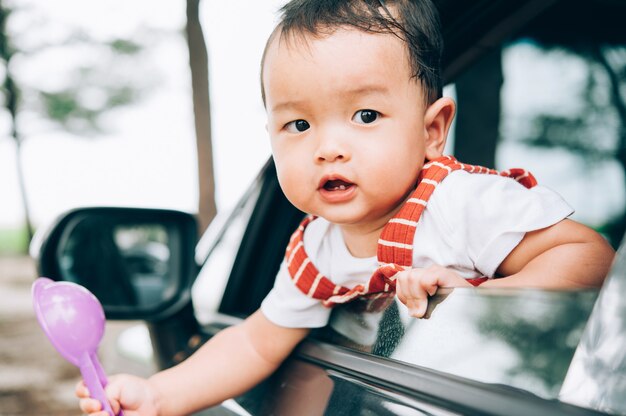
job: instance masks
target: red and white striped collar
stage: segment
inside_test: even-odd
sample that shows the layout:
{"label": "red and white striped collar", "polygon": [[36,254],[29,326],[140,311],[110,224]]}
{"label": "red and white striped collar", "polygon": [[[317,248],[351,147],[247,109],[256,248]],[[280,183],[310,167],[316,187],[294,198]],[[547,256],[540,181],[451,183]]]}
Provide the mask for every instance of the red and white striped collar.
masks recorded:
{"label": "red and white striped collar", "polygon": [[[327,277],[321,274],[309,258],[304,248],[304,229],[316,217],[307,215],[292,236],[286,250],[285,261],[293,282],[303,293],[312,298],[319,299],[324,305],[329,307],[365,296],[372,298],[388,296],[395,292],[395,273],[412,266],[413,252],[413,243],[417,224],[431,196],[439,183],[450,173],[457,170],[463,170],[471,173],[494,174],[513,178],[529,189],[538,183],[531,173],[523,169],[512,169],[500,172],[488,168],[460,163],[453,156],[444,156],[425,164],[419,175],[416,189],[394,217],[385,226],[378,241],[377,256],[380,266],[366,283],[350,288],[335,284]],[[487,278],[468,279],[471,284],[478,285]]]}

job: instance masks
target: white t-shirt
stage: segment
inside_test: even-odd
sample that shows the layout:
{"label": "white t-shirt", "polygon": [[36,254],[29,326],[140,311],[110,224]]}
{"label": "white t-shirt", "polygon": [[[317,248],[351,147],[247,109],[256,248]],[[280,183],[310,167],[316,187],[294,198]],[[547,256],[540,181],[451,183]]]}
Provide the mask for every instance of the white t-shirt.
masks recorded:
{"label": "white t-shirt", "polygon": [[[466,279],[483,276],[492,278],[498,266],[518,244],[526,232],[541,229],[552,225],[572,214],[573,210],[557,193],[545,187],[535,186],[529,190],[512,179],[495,175],[473,174],[463,171],[454,171],[439,184],[432,195],[417,225],[413,245],[413,267],[421,268],[436,264],[450,268]],[[304,248],[313,263],[322,274],[328,277],[336,284],[349,287],[367,282],[378,265],[377,257],[357,258],[350,254],[344,242],[340,228],[319,217],[307,226],[304,236]],[[332,309],[323,306],[319,300],[308,297],[295,286],[283,260],[273,288],[262,303],[261,310],[270,321],[284,327],[316,328],[326,326]]]}

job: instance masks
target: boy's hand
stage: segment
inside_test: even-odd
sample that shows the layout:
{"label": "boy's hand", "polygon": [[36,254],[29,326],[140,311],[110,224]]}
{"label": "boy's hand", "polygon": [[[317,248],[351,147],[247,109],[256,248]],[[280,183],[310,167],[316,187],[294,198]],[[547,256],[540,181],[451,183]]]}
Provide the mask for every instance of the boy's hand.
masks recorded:
{"label": "boy's hand", "polygon": [[[117,375],[109,378],[109,382],[105,388],[105,392],[114,413],[118,414],[121,406],[125,416],[155,416],[158,414],[156,404],[156,394],[153,388],[147,380],[130,375]],[[105,411],[101,410],[101,405],[99,401],[90,397],[88,390],[82,381],[76,385],[75,394],[80,399],[79,406],[82,411],[92,416],[110,416]]]}
{"label": "boy's hand", "polygon": [[396,294],[398,298],[409,310],[410,315],[417,318],[421,318],[425,315],[428,304],[428,297],[434,295],[437,291],[439,287],[458,287],[465,286],[469,287],[473,286],[463,278],[453,271],[444,267],[437,265],[433,265],[427,268],[415,268],[396,273]]}

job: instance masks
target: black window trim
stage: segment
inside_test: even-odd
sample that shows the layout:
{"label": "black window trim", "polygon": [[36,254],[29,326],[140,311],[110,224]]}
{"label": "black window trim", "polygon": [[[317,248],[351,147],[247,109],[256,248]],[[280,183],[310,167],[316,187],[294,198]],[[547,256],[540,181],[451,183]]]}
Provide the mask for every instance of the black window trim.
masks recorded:
{"label": "black window trim", "polygon": [[338,347],[322,341],[306,339],[296,350],[292,357],[303,360],[323,368],[330,372],[337,372],[364,383],[395,392],[452,411],[469,414],[524,416],[531,415],[537,416],[580,415],[606,415],[604,413],[558,401],[545,399],[523,390],[504,385],[484,383],[386,358],[360,352],[343,347]]}

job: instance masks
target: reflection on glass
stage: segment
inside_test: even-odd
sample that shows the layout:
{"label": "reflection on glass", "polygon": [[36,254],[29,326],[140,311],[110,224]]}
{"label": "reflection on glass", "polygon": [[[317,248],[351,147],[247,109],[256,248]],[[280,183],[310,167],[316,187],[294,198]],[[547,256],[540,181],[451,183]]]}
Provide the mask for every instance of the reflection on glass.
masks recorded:
{"label": "reflection on glass", "polygon": [[359,308],[353,304],[335,308],[329,327],[321,332],[322,337],[338,344],[417,365],[488,383],[502,384],[523,389],[547,398],[556,398],[597,295],[596,290],[564,291],[542,291],[526,289],[495,290],[489,289],[458,289],[451,291],[440,289],[445,292],[432,298],[428,319],[414,319],[408,315],[404,306],[394,301],[383,310]]}
{"label": "reflection on glass", "polygon": [[77,219],[73,227],[68,227],[68,231],[60,247],[59,262],[63,279],[83,285],[93,293],[103,305],[117,306],[136,305],[148,307],[172,296],[174,288],[173,282],[170,282],[170,256],[167,231],[164,226],[157,224],[130,224],[126,225],[114,224],[99,215],[89,215]]}
{"label": "reflection on glass", "polygon": [[168,246],[167,232],[162,226],[153,224],[143,225],[116,226],[113,231],[115,241],[120,250],[134,288],[139,297],[139,304],[144,305],[150,305],[155,304],[172,295],[173,286],[170,281],[169,266],[170,253]]}
{"label": "reflection on glass", "polygon": [[204,264],[192,288],[192,296],[196,317],[200,323],[204,324],[210,322],[219,307],[245,231],[259,196],[261,188],[259,183],[255,182],[248,192],[231,213],[220,212],[217,217],[213,220],[198,244],[196,255],[197,262]]}
{"label": "reflection on glass", "polygon": [[600,294],[568,372],[560,394],[560,399],[575,404],[617,414],[626,414],[626,302],[623,297],[626,292],[626,250],[622,249],[618,254],[616,261]]}

